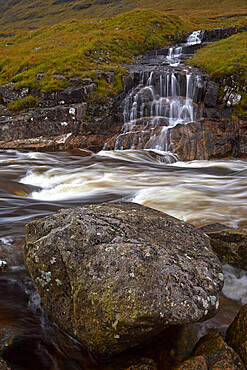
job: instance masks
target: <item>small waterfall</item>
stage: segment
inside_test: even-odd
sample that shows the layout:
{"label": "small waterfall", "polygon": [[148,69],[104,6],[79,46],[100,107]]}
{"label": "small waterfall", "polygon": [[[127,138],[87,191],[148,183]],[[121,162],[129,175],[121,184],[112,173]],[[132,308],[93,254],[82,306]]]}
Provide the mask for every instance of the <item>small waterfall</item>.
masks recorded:
{"label": "small waterfall", "polygon": [[121,132],[115,140],[115,143],[111,142],[110,147],[116,150],[127,149],[153,149],[168,152],[172,149],[171,134],[172,128],[178,124],[185,124],[195,121],[199,115],[199,105],[202,100],[205,86],[203,78],[198,73],[196,69],[184,66],[181,61],[187,56],[183,52],[187,53],[187,46],[201,43],[203,37],[204,31],[199,30],[192,33],[188,36],[186,43],[180,46],[170,47],[166,56],[160,59],[160,63],[152,68],[148,65],[137,70],[134,69],[135,77],[139,72],[139,85],[132,89],[124,101],[122,106],[123,118],[123,126]]}
{"label": "small waterfall", "polygon": [[[171,146],[170,140],[168,140],[169,129],[178,124],[184,124],[194,121],[196,117],[193,100],[196,90],[201,82],[200,77],[187,69],[178,72],[173,68],[168,68],[163,71],[152,70],[148,72],[145,72],[145,76],[140,76],[141,83],[127,96],[124,102],[123,111],[124,126],[122,132],[118,137],[115,143],[115,149],[121,149],[125,147],[136,148],[152,148],[165,151],[169,151]],[[127,140],[127,144],[123,142]]]}
{"label": "small waterfall", "polygon": [[199,44],[203,41],[202,40],[204,34],[204,30],[198,30],[193,32],[188,36],[186,43],[185,42],[185,46],[196,45],[194,44]]}
{"label": "small waterfall", "polygon": [[166,58],[167,62],[171,65],[169,66],[178,66],[180,63],[180,59],[182,55],[182,48],[181,46],[179,47],[170,47],[168,51],[168,54]]}

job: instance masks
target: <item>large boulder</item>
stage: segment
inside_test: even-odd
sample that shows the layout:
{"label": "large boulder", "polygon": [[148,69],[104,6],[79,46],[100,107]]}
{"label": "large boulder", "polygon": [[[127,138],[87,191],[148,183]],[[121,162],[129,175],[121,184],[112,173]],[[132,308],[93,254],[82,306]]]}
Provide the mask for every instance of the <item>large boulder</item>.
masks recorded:
{"label": "large boulder", "polygon": [[246,367],[247,367],[247,304],[245,304],[240,310],[238,314],[232,323],[229,327],[226,334],[226,340],[229,346],[230,346],[237,352],[244,362]]}
{"label": "large boulder", "polygon": [[171,325],[184,324],[207,319],[215,314],[219,305],[218,300],[223,283],[223,276],[220,262],[211,249],[208,238],[193,226],[158,211],[132,203],[116,203],[112,204],[93,205],[65,210],[30,223],[26,226],[26,242],[24,254],[26,265],[38,289],[47,311],[62,329],[81,342],[96,356],[107,357],[143,342]]}

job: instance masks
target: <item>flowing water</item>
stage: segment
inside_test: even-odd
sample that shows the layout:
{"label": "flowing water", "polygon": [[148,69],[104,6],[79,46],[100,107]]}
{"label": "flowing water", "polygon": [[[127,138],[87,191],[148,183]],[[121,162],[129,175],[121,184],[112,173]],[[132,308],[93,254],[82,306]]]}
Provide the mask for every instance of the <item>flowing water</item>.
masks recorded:
{"label": "flowing water", "polygon": [[169,151],[172,143],[169,142],[169,133],[172,128],[178,124],[186,124],[197,120],[202,114],[200,107],[201,100],[205,90],[207,76],[194,68],[182,63],[189,58],[188,49],[192,46],[200,44],[203,36],[203,31],[194,31],[188,38],[187,43],[168,48],[168,55],[161,55],[153,61],[150,58],[145,61],[146,66],[134,66],[132,72],[139,75],[139,84],[130,91],[123,103],[123,128],[116,140],[114,149],[156,149],[164,151]]}
{"label": "flowing water", "polygon": [[[111,201],[132,201],[155,208],[198,225],[202,225],[213,222],[220,222],[233,227],[247,227],[247,216],[246,212],[247,200],[247,177],[246,162],[238,160],[223,161],[213,161],[175,162],[165,153],[154,150],[103,151],[99,153],[86,156],[84,151],[72,152],[40,153],[9,151],[0,151],[0,259],[8,264],[8,269],[0,278],[0,339],[3,335],[0,346],[3,350],[3,357],[16,369],[108,369],[107,364],[96,364],[78,342],[63,333],[50,321],[41,305],[39,296],[25,268],[23,259],[24,225],[30,221],[56,211],[61,208]],[[226,266],[225,270],[226,282],[224,290],[225,297],[221,300],[220,313],[213,319],[203,324],[200,328],[201,334],[211,329],[225,330],[237,312],[241,304],[247,302],[247,275],[242,271]],[[117,369],[116,363],[111,369]]]}
{"label": "flowing water", "polygon": [[[0,273],[0,354],[15,370],[68,369],[121,369],[127,355],[117,358],[113,363],[97,363],[80,344],[60,330],[49,318],[42,306],[39,296],[33,283],[26,270],[23,259],[24,227],[27,222],[44,216],[63,208],[96,203],[122,201],[136,202],[162,211],[198,226],[215,222],[219,222],[232,227],[247,227],[247,167],[245,161],[233,160],[179,162],[175,154],[169,153],[166,143],[167,128],[181,122],[185,124],[195,118],[193,100],[201,77],[187,70],[183,73],[185,83],[181,85],[181,80],[171,64],[179,64],[181,51],[180,47],[171,50],[166,58],[170,68],[158,76],[155,71],[143,72],[140,85],[137,90],[131,92],[124,105],[124,131],[135,130],[139,119],[150,118],[149,125],[161,124],[163,132],[162,141],[151,135],[145,148],[138,150],[122,150],[102,151],[96,154],[80,150],[72,151],[47,153],[16,151],[0,151],[0,270],[7,266],[5,273]],[[200,325],[197,330],[199,336],[210,330],[224,332],[243,303],[247,303],[247,275],[244,271],[224,265],[225,281],[219,312],[216,317]],[[115,148],[122,148],[119,137]],[[140,356],[146,356],[148,352],[147,348]],[[148,99],[142,98],[145,93]],[[159,367],[165,369],[164,364]]]}

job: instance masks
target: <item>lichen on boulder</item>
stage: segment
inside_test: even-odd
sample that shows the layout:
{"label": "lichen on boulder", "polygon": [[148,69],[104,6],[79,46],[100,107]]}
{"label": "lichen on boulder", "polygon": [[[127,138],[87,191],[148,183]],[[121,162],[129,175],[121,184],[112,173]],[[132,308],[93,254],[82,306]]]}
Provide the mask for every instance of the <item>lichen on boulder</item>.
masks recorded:
{"label": "lichen on boulder", "polygon": [[134,203],[113,203],[107,204],[86,206],[73,209],[67,209],[26,225],[26,242],[24,254],[26,265],[38,289],[45,307],[50,315],[63,330],[81,342],[96,356],[105,358],[143,342],[171,325],[179,325],[207,319],[216,313],[218,306],[218,299],[223,283],[223,276],[220,262],[211,249],[208,238],[193,226],[161,212]]}

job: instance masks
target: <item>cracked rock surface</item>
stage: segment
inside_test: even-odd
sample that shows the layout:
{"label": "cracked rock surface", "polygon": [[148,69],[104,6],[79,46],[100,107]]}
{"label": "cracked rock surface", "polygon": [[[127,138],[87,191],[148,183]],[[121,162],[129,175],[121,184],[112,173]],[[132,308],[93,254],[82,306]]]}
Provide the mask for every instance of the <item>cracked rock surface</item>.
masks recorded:
{"label": "cracked rock surface", "polygon": [[56,323],[66,332],[77,339],[96,356],[106,358],[144,341],[172,325],[179,325],[208,319],[217,313],[218,299],[223,283],[223,276],[220,262],[210,247],[209,238],[199,230],[192,226],[166,214],[134,203],[110,203],[112,204],[92,205],[71,209],[67,209],[26,225],[26,244],[24,254],[27,267],[38,289],[45,307]]}

